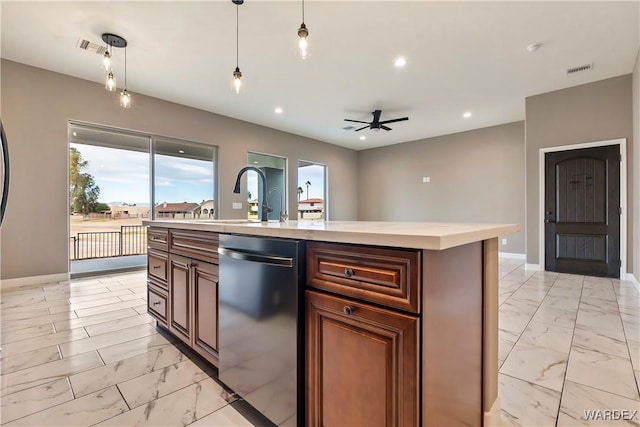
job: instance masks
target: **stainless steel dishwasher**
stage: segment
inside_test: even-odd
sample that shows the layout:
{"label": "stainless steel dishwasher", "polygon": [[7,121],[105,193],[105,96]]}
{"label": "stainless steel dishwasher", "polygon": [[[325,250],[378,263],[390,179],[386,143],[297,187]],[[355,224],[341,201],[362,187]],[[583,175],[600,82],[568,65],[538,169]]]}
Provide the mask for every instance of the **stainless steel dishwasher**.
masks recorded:
{"label": "stainless steel dishwasher", "polygon": [[277,426],[302,426],[304,422],[304,409],[302,394],[304,382],[303,367],[303,323],[302,318],[305,253],[305,242],[287,239],[233,235],[220,235],[219,259],[219,379]]}

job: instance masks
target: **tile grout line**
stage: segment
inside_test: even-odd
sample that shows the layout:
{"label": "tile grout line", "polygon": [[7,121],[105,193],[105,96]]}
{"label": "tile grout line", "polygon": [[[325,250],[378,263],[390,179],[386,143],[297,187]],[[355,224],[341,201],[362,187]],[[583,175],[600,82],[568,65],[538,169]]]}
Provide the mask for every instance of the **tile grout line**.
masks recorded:
{"label": "tile grout line", "polygon": [[576,327],[577,327],[577,318],[580,308],[581,300],[584,289],[584,282],[585,276],[582,276],[581,288],[579,297],[578,298],[578,307],[576,311],[576,317],[574,323],[569,350],[567,354],[567,363],[564,374],[563,379],[562,387],[560,393],[560,399],[558,405],[558,409],[556,415],[556,419],[555,426],[557,427],[558,422],[561,411],[564,394],[564,390],[567,379],[566,378],[569,366],[569,362],[574,340]]}
{"label": "tile grout line", "polygon": [[619,315],[622,327],[623,335],[625,339],[625,343],[631,366],[632,373],[636,384],[636,390],[638,393],[640,399],[640,384],[635,372],[630,348],[629,347],[629,340],[627,336],[627,331],[625,325],[625,323],[622,318],[622,314],[620,310],[620,305],[618,300],[618,296],[613,285],[613,282],[610,283],[613,289],[615,297],[615,302],[617,307],[618,315]]}

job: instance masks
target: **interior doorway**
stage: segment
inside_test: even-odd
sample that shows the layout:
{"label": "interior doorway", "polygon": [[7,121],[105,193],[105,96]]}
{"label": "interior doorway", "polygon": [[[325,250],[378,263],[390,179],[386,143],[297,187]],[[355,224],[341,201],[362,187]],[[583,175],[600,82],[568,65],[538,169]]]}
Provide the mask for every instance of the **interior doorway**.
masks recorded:
{"label": "interior doorway", "polygon": [[621,168],[621,144],[610,145],[559,151],[545,152],[544,157],[544,268],[548,271],[610,277],[620,277],[622,264],[621,237],[621,215],[623,214]]}

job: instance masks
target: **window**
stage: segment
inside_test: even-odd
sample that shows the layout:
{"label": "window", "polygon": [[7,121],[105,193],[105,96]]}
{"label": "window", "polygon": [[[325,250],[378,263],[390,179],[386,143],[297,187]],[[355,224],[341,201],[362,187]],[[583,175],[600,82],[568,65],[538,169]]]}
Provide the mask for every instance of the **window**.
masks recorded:
{"label": "window", "polygon": [[300,160],[298,163],[298,183],[297,192],[298,202],[297,206],[298,220],[313,220],[320,221],[327,220],[327,209],[328,203],[326,189],[326,165]]}

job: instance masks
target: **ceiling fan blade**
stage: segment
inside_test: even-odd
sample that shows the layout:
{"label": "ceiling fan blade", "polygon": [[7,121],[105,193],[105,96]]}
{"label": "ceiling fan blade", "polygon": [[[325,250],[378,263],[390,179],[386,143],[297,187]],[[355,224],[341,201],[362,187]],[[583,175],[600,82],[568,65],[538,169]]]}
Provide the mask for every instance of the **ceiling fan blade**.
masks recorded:
{"label": "ceiling fan blade", "polygon": [[355,131],[360,131],[364,129],[366,129],[370,127],[369,125],[362,127],[358,129],[355,129]]}
{"label": "ceiling fan blade", "polygon": [[359,123],[362,123],[369,124],[369,122],[356,120],[348,119],[344,119],[344,121]]}
{"label": "ceiling fan blade", "polygon": [[373,116],[373,120],[372,123],[378,123],[380,118],[381,112],[383,111],[379,110],[376,110],[372,112]]}
{"label": "ceiling fan blade", "polygon": [[388,127],[387,126],[381,125],[380,125],[380,128],[386,130],[386,131],[390,131],[393,129]]}
{"label": "ceiling fan blade", "polygon": [[409,119],[408,117],[402,117],[404,118],[399,118],[387,120],[379,122],[379,124],[385,124],[397,122],[401,121],[405,121]]}

